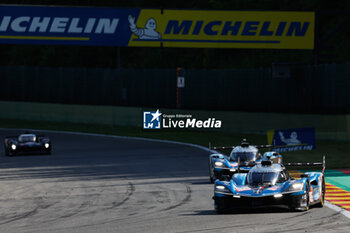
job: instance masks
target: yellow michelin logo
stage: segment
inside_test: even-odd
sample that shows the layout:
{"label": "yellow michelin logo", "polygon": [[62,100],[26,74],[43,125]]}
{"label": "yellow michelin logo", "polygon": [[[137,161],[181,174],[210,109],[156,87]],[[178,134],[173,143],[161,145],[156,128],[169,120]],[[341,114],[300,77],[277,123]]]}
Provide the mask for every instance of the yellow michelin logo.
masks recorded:
{"label": "yellow michelin logo", "polygon": [[227,11],[164,10],[162,13],[160,10],[141,10],[139,17],[129,15],[129,27],[132,34],[129,42],[129,46],[143,46],[147,47],[152,46],[157,47],[161,46],[168,47],[229,48],[255,48],[278,49],[314,49],[314,38],[315,16],[313,12],[279,12]]}

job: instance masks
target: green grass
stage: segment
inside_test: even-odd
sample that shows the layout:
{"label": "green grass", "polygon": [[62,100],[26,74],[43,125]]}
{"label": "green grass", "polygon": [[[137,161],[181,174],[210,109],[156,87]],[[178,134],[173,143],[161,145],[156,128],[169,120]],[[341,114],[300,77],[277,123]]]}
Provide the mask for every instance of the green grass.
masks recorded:
{"label": "green grass", "polygon": [[[245,134],[236,134],[224,133],[216,131],[195,131],[183,130],[179,131],[169,130],[142,130],[141,128],[121,127],[111,127],[103,125],[59,123],[27,121],[7,120],[0,120],[0,128],[15,128],[38,129],[84,132],[105,134],[127,136],[151,138],[172,140],[191,143],[200,145],[207,146],[210,141],[212,145],[218,146],[237,145],[241,142],[242,138],[247,138],[248,141],[253,144],[267,144],[267,135]],[[350,146],[348,142],[343,141],[317,140],[316,145],[316,149],[312,151],[301,151],[287,152],[283,153],[285,163],[286,162],[306,162],[321,161],[323,155],[326,155],[327,168],[331,169],[340,168],[350,168]]]}

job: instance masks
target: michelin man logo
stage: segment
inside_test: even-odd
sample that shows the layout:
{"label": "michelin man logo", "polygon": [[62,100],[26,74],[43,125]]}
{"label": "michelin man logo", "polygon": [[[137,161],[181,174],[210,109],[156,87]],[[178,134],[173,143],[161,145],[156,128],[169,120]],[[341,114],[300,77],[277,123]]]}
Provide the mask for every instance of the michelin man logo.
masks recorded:
{"label": "michelin man logo", "polygon": [[281,141],[288,145],[294,145],[301,144],[301,141],[296,137],[298,137],[297,132],[293,131],[290,135],[290,138],[286,138],[284,137],[283,132],[279,132],[279,134]]}
{"label": "michelin man logo", "polygon": [[146,23],[145,28],[137,28],[136,24],[135,23],[135,17],[134,17],[131,15],[129,15],[128,18],[129,23],[129,27],[132,33],[136,35],[139,39],[146,40],[159,40],[162,38],[161,37],[160,33],[155,30],[158,27],[154,18],[149,18]]}
{"label": "michelin man logo", "polygon": [[162,113],[159,112],[159,108],[156,112],[143,112],[143,129],[160,129],[161,127],[161,117]]}

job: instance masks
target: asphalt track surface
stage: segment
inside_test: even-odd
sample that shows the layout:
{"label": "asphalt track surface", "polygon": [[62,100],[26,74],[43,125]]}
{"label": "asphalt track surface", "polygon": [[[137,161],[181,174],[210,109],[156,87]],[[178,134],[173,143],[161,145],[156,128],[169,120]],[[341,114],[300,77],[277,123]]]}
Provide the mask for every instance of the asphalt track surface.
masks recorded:
{"label": "asphalt track surface", "polygon": [[[217,215],[214,210],[212,201],[213,185],[208,182],[208,153],[201,149],[189,146],[132,139],[103,137],[52,132],[46,133],[53,141],[53,152],[52,156],[38,155],[5,157],[2,147],[0,151],[0,233],[23,232],[73,232],[93,233],[118,232],[240,232],[349,232],[350,220],[338,212],[327,208],[313,208],[306,212],[292,212],[283,208],[268,208],[238,211],[223,215]],[[23,132],[18,130],[0,130],[0,136],[13,135]]]}

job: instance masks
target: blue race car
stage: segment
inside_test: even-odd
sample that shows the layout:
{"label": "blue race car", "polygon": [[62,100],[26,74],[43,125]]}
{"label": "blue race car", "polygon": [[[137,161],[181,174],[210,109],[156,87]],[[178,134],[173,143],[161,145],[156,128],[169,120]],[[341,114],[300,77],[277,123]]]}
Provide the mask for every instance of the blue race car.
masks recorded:
{"label": "blue race car", "polygon": [[240,146],[216,147],[212,147],[209,149],[222,149],[220,150],[228,149],[232,149],[230,156],[218,153],[212,154],[209,157],[209,170],[210,180],[212,184],[217,179],[221,180],[227,177],[231,178],[233,174],[238,173],[246,173],[253,167],[257,164],[260,164],[260,162],[268,157],[274,156],[277,157],[276,152],[270,152],[262,157],[257,148],[270,148],[274,146],[268,145],[264,145],[256,146],[250,145],[244,138]]}
{"label": "blue race car", "polygon": [[325,157],[321,163],[292,163],[284,164],[287,166],[323,166],[322,172],[307,172],[303,174],[297,179],[293,179],[289,174],[284,165],[277,163],[274,163],[270,160],[265,160],[251,169],[248,173],[235,173],[230,181],[224,181],[216,180],[214,188],[214,202],[216,213],[223,213],[233,209],[248,207],[252,208],[257,207],[276,205],[283,205],[288,207],[292,210],[308,211],[310,205],[315,205],[322,207],[324,203],[325,191],[325,181],[324,177],[325,163]]}

